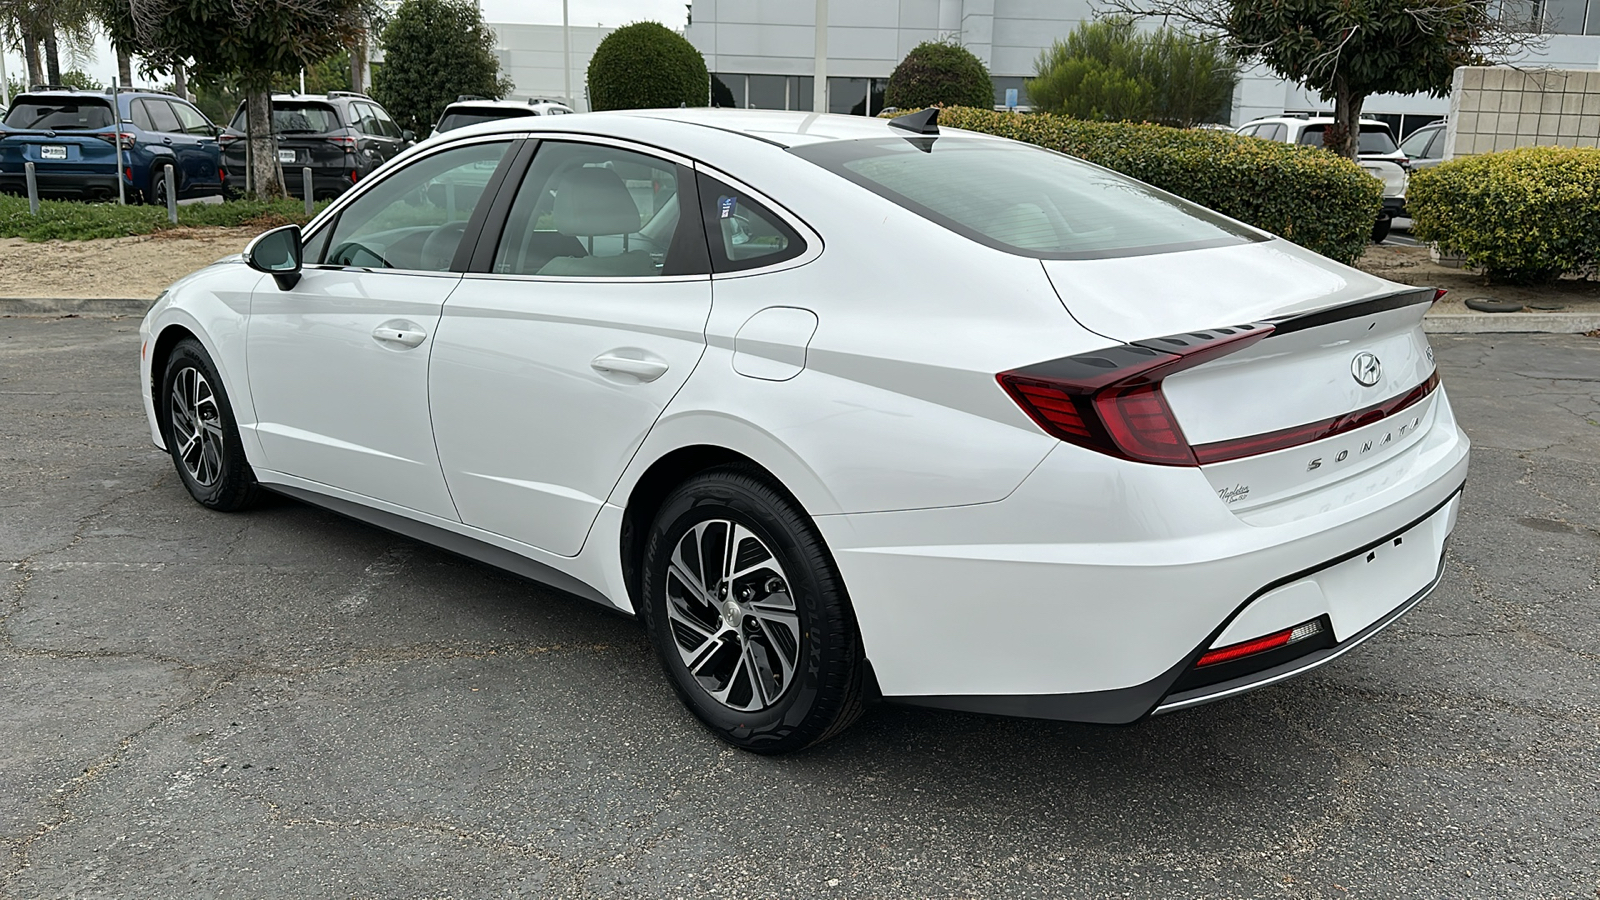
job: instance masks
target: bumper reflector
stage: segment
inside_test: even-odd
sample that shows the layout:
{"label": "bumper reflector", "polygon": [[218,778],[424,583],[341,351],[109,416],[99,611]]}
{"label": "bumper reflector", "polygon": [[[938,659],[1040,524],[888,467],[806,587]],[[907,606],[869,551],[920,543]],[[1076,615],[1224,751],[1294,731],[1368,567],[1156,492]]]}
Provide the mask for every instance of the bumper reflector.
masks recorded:
{"label": "bumper reflector", "polygon": [[1317,619],[1282,631],[1208,651],[1199,658],[1195,667],[1200,667],[1227,662],[1289,645],[1321,633],[1323,629],[1322,619]]}

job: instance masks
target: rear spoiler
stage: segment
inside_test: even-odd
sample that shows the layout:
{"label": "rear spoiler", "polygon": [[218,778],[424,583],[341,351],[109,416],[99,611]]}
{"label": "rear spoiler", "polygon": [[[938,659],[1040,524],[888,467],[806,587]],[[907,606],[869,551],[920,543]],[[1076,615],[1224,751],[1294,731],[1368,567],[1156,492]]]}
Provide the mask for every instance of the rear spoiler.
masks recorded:
{"label": "rear spoiler", "polygon": [[1280,318],[1265,320],[1265,324],[1272,324],[1274,336],[1310,329],[1337,322],[1416,305],[1427,304],[1431,305],[1444,295],[1445,290],[1425,287],[1409,289],[1373,298]]}

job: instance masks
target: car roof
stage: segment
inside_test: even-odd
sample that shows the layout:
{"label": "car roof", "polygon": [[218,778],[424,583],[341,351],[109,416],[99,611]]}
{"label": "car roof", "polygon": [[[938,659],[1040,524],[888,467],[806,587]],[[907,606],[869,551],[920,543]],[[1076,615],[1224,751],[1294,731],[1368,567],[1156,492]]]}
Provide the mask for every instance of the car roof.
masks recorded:
{"label": "car roof", "polygon": [[[745,136],[771,144],[790,147],[830,141],[878,138],[889,136],[911,137],[910,132],[892,128],[888,120],[862,116],[791,111],[714,108],[665,108],[592,113],[579,117],[555,117],[540,120],[539,127],[576,129],[596,120],[621,119],[664,121],[704,127]],[[510,120],[500,125],[505,131],[530,128],[525,120]]]}
{"label": "car roof", "polygon": [[480,108],[534,110],[542,106],[561,106],[565,108],[568,106],[560,101],[543,99],[520,100],[498,99],[475,99],[473,100],[460,100],[450,103],[445,109],[470,108]]}
{"label": "car roof", "polygon": [[[1241,128],[1250,125],[1266,123],[1283,123],[1316,124],[1325,125],[1334,123],[1336,119],[1332,116],[1312,116],[1308,117],[1283,115],[1263,117],[1249,121],[1240,126]],[[1358,123],[1362,125],[1380,125],[1388,128],[1387,123],[1382,121],[1365,117],[1361,117]]]}

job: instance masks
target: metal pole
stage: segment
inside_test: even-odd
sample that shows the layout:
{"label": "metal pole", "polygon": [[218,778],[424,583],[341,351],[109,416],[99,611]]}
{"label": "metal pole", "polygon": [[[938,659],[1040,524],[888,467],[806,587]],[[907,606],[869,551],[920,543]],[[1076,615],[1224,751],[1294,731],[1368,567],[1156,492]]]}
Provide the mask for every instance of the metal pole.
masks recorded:
{"label": "metal pole", "polygon": [[9,107],[10,103],[9,94],[9,85],[8,76],[5,64],[5,55],[2,47],[0,50],[0,106],[5,106]]}
{"label": "metal pole", "polygon": [[564,95],[567,102],[577,109],[576,98],[572,95],[571,74],[571,52],[570,29],[568,14],[568,0],[562,1],[563,54]]}
{"label": "metal pole", "polygon": [[39,199],[36,179],[35,166],[34,162],[28,161],[25,165],[26,184],[31,214],[37,216],[39,212]]}
{"label": "metal pole", "polygon": [[814,75],[813,94],[813,113],[827,113],[827,42],[828,0],[816,0],[815,11]]}
{"label": "metal pole", "polygon": [[305,214],[308,219],[313,215],[313,173],[311,167],[302,167],[302,179]]}
{"label": "metal pole", "polygon": [[175,170],[173,166],[164,166],[163,171],[163,176],[165,180],[167,204],[169,221],[173,224],[177,224],[178,219]]}
{"label": "metal pole", "polygon": [[118,205],[126,205],[126,190],[123,179],[123,152],[121,136],[121,129],[122,121],[120,111],[120,88],[117,78],[112,78],[112,103],[114,126],[115,131],[113,139],[116,157],[116,182],[118,186]]}

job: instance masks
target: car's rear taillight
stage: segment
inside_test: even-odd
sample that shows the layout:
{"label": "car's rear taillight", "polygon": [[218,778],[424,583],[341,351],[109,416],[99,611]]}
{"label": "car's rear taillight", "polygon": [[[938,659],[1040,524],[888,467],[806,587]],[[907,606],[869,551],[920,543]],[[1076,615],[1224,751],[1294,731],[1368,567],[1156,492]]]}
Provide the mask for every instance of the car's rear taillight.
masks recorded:
{"label": "car's rear taillight", "polygon": [[1233,661],[1290,645],[1320,635],[1324,629],[1322,619],[1316,619],[1282,631],[1207,651],[1195,663],[1196,668]]}
{"label": "car's rear taillight", "polygon": [[135,148],[136,142],[136,137],[133,133],[110,132],[98,132],[93,135],[107,142],[115,144],[119,142],[123,151],[131,151]]}
{"label": "car's rear taillight", "polygon": [[355,153],[357,149],[357,143],[356,139],[346,136],[336,136],[327,139],[332,143],[339,147],[346,153]]}
{"label": "car's rear taillight", "polygon": [[244,136],[226,133],[218,134],[217,139],[220,147],[225,149],[237,142],[244,140]]}
{"label": "car's rear taillight", "polygon": [[1046,432],[1064,441],[1128,460],[1161,465],[1197,466],[1195,454],[1161,391],[1162,378],[1242,349],[1272,334],[1271,324],[1257,323],[1159,338],[1000,373],[996,379],[1019,406]]}

